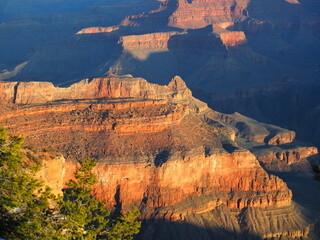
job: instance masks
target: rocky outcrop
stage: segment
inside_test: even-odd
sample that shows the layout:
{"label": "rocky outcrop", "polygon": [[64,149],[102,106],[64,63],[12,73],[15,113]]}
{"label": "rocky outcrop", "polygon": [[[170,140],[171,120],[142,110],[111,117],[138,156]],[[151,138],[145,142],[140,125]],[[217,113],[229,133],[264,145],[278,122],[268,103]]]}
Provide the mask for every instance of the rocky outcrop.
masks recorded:
{"label": "rocky outcrop", "polygon": [[[277,209],[278,210],[274,211],[267,209],[256,209],[250,208],[246,209],[243,213],[243,219],[246,223],[248,232],[255,235],[262,236],[262,239],[283,238],[287,238],[291,239],[298,238],[307,238],[310,230],[310,226],[308,225],[307,220],[300,217],[297,213],[301,211],[298,206],[292,205],[291,206]],[[271,221],[273,222],[270,225],[265,223]],[[291,230],[286,232],[285,229],[287,229],[290,228]],[[278,229],[274,231],[269,231],[272,229]]]}
{"label": "rocky outcrop", "polygon": [[[188,215],[206,213],[219,206],[224,205],[231,209],[241,209],[245,207],[278,207],[291,205],[291,191],[287,189],[286,184],[277,177],[266,174],[261,168],[253,155],[248,152],[239,151],[231,154],[216,154],[206,157],[200,151],[198,155],[186,156],[187,159],[179,159],[172,157],[160,165],[153,163],[137,163],[109,164],[99,163],[95,170],[99,179],[99,183],[95,189],[96,196],[107,200],[110,206],[117,204],[124,206],[134,205],[141,206],[145,209],[143,213],[145,218],[151,218],[173,220],[185,220]],[[72,173],[75,168],[70,162],[67,166],[66,179],[72,177]],[[199,204],[190,204],[190,199],[199,200]],[[158,208],[156,216],[154,210]]]}
{"label": "rocky outcrop", "polygon": [[[98,164],[94,170],[100,182],[94,187],[96,196],[107,201],[109,206],[120,206],[124,208],[135,205],[140,207],[144,219],[160,219],[168,221],[188,221],[193,215],[206,216],[212,211],[224,207],[233,211],[239,211],[240,216],[245,217],[244,209],[272,208],[275,212],[280,208],[288,209],[292,204],[292,193],[281,179],[264,171],[253,154],[236,142],[239,132],[234,126],[235,120],[210,109],[203,103],[193,98],[191,92],[180,77],[174,77],[167,86],[152,84],[140,78],[113,76],[84,80],[67,88],[58,88],[49,83],[0,83],[2,91],[8,93],[2,99],[1,120],[9,130],[21,132],[27,136],[27,143],[40,147],[50,146],[62,153],[66,158],[66,163],[60,156],[43,164],[45,170],[39,175],[56,188],[72,177],[77,165],[75,160],[90,157],[98,158]],[[281,223],[290,212],[282,211],[283,216],[275,220],[278,224],[273,228],[268,228],[265,233],[256,232],[260,236],[283,236],[288,233],[297,236],[308,234],[308,223],[292,226],[288,223],[285,228]],[[236,220],[238,224],[242,221],[255,228],[249,217],[247,220]],[[274,221],[271,213],[267,221]],[[259,124],[252,121],[249,125]],[[297,220],[302,217],[297,213]],[[266,129],[271,129],[265,124]]]}
{"label": "rocky outcrop", "polygon": [[89,34],[104,33],[114,32],[113,31],[119,30],[119,26],[112,26],[108,27],[93,27],[85,28],[77,32],[76,34]]}
{"label": "rocky outcrop", "polygon": [[135,35],[125,36],[121,37],[120,42],[122,45],[124,50],[127,51],[138,49],[144,50],[153,49],[161,49],[169,51],[168,50],[168,42],[171,36],[178,34],[178,32],[170,32],[166,33],[153,33],[142,35]]}
{"label": "rocky outcrop", "polygon": [[[193,214],[188,216],[185,222],[159,221],[149,225],[146,231],[142,234],[141,239],[146,240],[160,240],[166,238],[168,232],[172,233],[176,238],[190,240],[214,239],[219,240],[232,239],[271,239],[269,238],[279,239],[280,234],[282,238],[293,239],[299,236],[308,240],[308,235],[309,227],[308,222],[300,217],[299,212],[301,211],[298,206],[293,205],[286,207],[278,208],[275,217],[274,213],[274,209],[256,208],[247,208],[241,212],[231,210],[222,205],[209,212],[201,214]],[[286,232],[286,229],[292,229],[292,226],[296,226],[294,231],[290,231]],[[241,220],[239,223],[239,216],[241,216]],[[272,224],[269,224],[271,219],[272,217]],[[244,234],[242,229],[246,229]],[[249,224],[242,225],[247,222]],[[284,234],[279,232],[285,232]]]}
{"label": "rocky outcrop", "polygon": [[255,155],[260,163],[267,169],[271,171],[282,172],[287,172],[294,171],[299,172],[306,171],[310,171],[310,164],[308,160],[309,157],[318,156],[319,154],[317,147],[307,146],[302,147],[298,146],[290,146],[286,148],[277,147],[267,148],[255,147],[250,150],[255,154]]}
{"label": "rocky outcrop", "polygon": [[57,196],[62,194],[62,190],[65,186],[65,178],[66,166],[65,159],[61,154],[43,153],[41,155],[36,157],[40,160],[40,164],[41,166],[40,171],[36,173],[36,177],[42,181],[43,181],[45,187],[46,186],[50,186],[51,190],[51,192]]}
{"label": "rocky outcrop", "polygon": [[234,32],[226,32],[219,34],[219,36],[223,44],[228,47],[233,47],[244,44],[247,40],[245,35],[244,32],[236,31],[232,31]]}
{"label": "rocky outcrop", "polygon": [[132,78],[132,76],[123,76],[121,77],[108,77],[102,78],[86,79],[74,84],[67,88],[55,87],[51,82],[16,82],[0,83],[0,99],[3,105],[12,103],[17,104],[27,104],[46,103],[54,101],[68,99],[66,100],[93,99],[101,98],[112,99],[130,98],[151,99],[169,99],[173,101],[185,100],[191,98],[191,92],[179,76],[172,79],[168,86],[161,86],[149,83],[145,80],[141,78]]}
{"label": "rocky outcrop", "polygon": [[[124,205],[132,204],[155,208],[163,207],[163,210],[158,211],[157,218],[167,218],[170,220],[184,220],[186,216],[195,213],[200,213],[207,212],[221,205],[225,205],[229,208],[234,209],[241,209],[248,206],[252,207],[287,206],[291,204],[291,192],[287,188],[286,184],[276,177],[267,175],[260,167],[254,156],[247,152],[239,152],[228,154],[214,154],[209,157],[203,156],[203,153],[192,157],[187,155],[187,159],[169,159],[160,165],[147,163],[131,165],[122,165],[121,167],[114,165],[107,166],[103,164],[99,165],[96,170],[99,176],[100,184],[96,191],[97,195],[101,198],[108,199],[110,204],[115,203],[116,189],[120,195],[119,201]],[[196,205],[191,208],[180,208],[176,209],[175,205],[184,201],[190,197],[208,197],[205,204]],[[244,170],[249,167],[251,170]]]}
{"label": "rocky outcrop", "polygon": [[319,158],[318,148],[312,146],[303,144],[295,141],[295,132],[272,125],[261,123],[237,113],[231,114],[224,114],[216,112],[205,113],[206,121],[209,123],[214,121],[218,121],[228,125],[235,131],[235,139],[239,145],[251,151],[257,158],[260,163],[266,170],[276,172],[292,172],[290,171],[310,172],[310,166],[308,158]]}
{"label": "rocky outcrop", "polygon": [[236,133],[236,136],[241,139],[245,139],[247,141],[254,142],[263,143],[267,145],[277,145],[289,143],[293,142],[295,138],[295,132],[276,126],[259,122],[253,119],[246,117],[239,113],[229,114],[225,114],[216,112],[214,115],[210,114],[206,116],[216,119],[233,127]]}
{"label": "rocky outcrop", "polygon": [[195,0],[189,3],[185,0],[178,0],[177,8],[170,17],[168,25],[184,29],[191,29],[202,28],[210,24],[221,22],[229,22],[235,19],[240,19],[245,17],[245,10],[248,5],[248,1],[244,0],[238,1],[224,1],[202,0]]}
{"label": "rocky outcrop", "polygon": [[165,32],[163,33],[153,33],[141,35],[136,35],[124,36],[120,38],[119,43],[123,45],[122,46],[124,51],[129,53],[133,56],[140,60],[146,60],[149,56],[151,53],[167,52],[169,51],[168,46],[169,41],[171,36],[173,36],[178,34],[182,34],[184,33],[174,32]]}

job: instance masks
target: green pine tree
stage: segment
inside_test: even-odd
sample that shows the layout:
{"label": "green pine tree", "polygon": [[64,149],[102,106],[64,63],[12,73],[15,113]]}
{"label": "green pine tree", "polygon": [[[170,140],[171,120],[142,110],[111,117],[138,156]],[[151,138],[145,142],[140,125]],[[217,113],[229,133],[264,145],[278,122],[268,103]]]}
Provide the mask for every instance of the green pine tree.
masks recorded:
{"label": "green pine tree", "polygon": [[68,239],[81,240],[106,239],[111,240],[128,240],[133,239],[133,235],[138,233],[142,222],[136,221],[136,220],[140,213],[137,209],[124,214],[120,213],[118,217],[110,218],[110,212],[106,208],[106,202],[97,199],[92,196],[93,185],[97,183],[97,177],[91,171],[96,164],[96,161],[88,158],[81,162],[81,166],[75,173],[75,180],[71,180],[66,184],[69,188],[64,190],[64,196],[60,203],[61,208],[60,212],[66,221],[63,225],[62,225],[65,231],[65,236],[68,236]]}
{"label": "green pine tree", "polygon": [[118,217],[115,218],[109,226],[109,227],[104,230],[99,236],[99,239],[118,240],[132,240],[134,235],[139,233],[141,225],[141,222],[135,220],[139,217],[140,213],[137,208],[133,210],[128,212],[124,214],[120,213]]}
{"label": "green pine tree", "polygon": [[47,187],[44,191],[42,182],[36,180],[33,176],[37,169],[36,164],[25,164],[21,150],[24,139],[24,137],[16,135],[8,135],[4,128],[0,128],[0,236],[9,239],[54,239],[55,231],[52,222],[52,212],[49,206],[49,200],[55,198]]}
{"label": "green pine tree", "polygon": [[[139,232],[141,222],[135,220],[139,215],[139,211],[135,210],[124,214],[112,214],[116,217],[111,217],[104,201],[98,200],[92,195],[93,185],[97,183],[97,176],[90,171],[96,164],[95,160],[87,159],[82,162],[80,167],[75,173],[75,180],[70,180],[67,184],[68,188],[63,190],[63,195],[57,203],[49,188],[44,188],[43,183],[33,177],[36,171],[39,167],[36,162],[33,164],[25,162],[22,152],[22,145],[24,141],[24,137],[16,135],[8,135],[4,128],[0,128],[0,236],[8,240],[88,240],[95,239],[126,240],[133,239],[133,235]],[[57,206],[53,210],[52,206]]]}
{"label": "green pine tree", "polygon": [[66,220],[62,227],[65,229],[65,235],[72,239],[84,239],[88,240],[95,239],[101,230],[106,227],[109,221],[107,218],[111,213],[107,210],[103,201],[98,200],[92,196],[92,186],[97,182],[97,178],[91,171],[96,163],[92,159],[87,159],[82,162],[80,167],[75,174],[75,181],[71,180],[67,183],[68,189],[64,189],[64,194],[63,198],[60,202],[61,210],[60,208],[60,213],[64,218]]}

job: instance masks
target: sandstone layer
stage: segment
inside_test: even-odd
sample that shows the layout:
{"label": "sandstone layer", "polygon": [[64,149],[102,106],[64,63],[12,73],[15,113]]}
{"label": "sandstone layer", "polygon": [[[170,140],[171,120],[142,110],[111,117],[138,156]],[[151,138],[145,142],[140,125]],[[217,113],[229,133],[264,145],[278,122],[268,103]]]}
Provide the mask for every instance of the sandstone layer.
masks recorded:
{"label": "sandstone layer", "polygon": [[178,34],[183,34],[178,32],[164,32],[162,33],[153,33],[141,35],[133,35],[125,36],[121,37],[119,41],[122,45],[123,51],[130,53],[134,57],[140,60],[145,60],[152,54],[170,51],[168,47],[170,38]]}
{"label": "sandstone layer", "polygon": [[[130,77],[124,81],[113,78],[91,78],[108,72],[141,76],[161,84],[176,75],[181,75],[201,99],[223,112],[241,112],[264,121],[296,129],[298,136],[319,143],[318,117],[319,89],[319,0],[300,1],[252,0],[221,1],[205,0],[162,0],[158,9],[154,10],[160,1],[130,2],[126,5],[110,6],[117,1],[99,1],[93,6],[86,0],[80,0],[75,9],[66,3],[43,8],[39,0],[33,0],[27,7],[21,0],[7,1],[0,6],[1,34],[0,78],[15,82],[0,84],[1,119],[12,131],[23,132],[29,137],[29,143],[41,147],[51,146],[64,153],[70,170],[66,176],[71,177],[75,164],[71,161],[89,156],[95,157],[108,167],[112,165],[129,166],[126,172],[134,171],[133,164],[150,164],[158,179],[141,189],[127,190],[137,199],[131,202],[137,205],[142,194],[141,205],[147,218],[183,219],[210,228],[206,233],[186,236],[192,239],[205,236],[217,239],[213,236],[203,235],[219,225],[222,229],[231,229],[231,240],[240,232],[250,232],[251,238],[272,237],[278,238],[307,236],[309,226],[303,221],[297,209],[289,204],[290,194],[278,178],[276,192],[267,188],[275,182],[271,179],[263,180],[251,176],[258,173],[264,177],[266,173],[259,167],[235,173],[236,179],[245,183],[233,191],[235,181],[226,186],[215,183],[215,175],[221,183],[225,177],[229,182],[230,176],[220,169],[211,175],[203,168],[201,182],[191,184],[193,189],[200,185],[204,190],[176,188],[166,191],[165,167],[171,168],[177,156],[193,156],[190,161],[207,166],[203,159],[213,163],[224,160],[231,166],[235,156],[246,159],[246,164],[253,162],[254,155],[265,169],[278,172],[309,170],[307,159],[318,154],[314,147],[295,141],[295,132],[269,125],[259,123],[236,114],[224,115],[207,109],[206,105],[192,98],[189,90],[177,91],[179,83],[166,87],[158,87],[141,80],[131,82]],[[97,194],[113,203],[125,206],[129,200],[125,193],[123,180],[118,172],[111,182],[111,190],[97,190]],[[65,86],[87,77],[91,77],[68,88],[59,88],[50,83],[21,83],[16,81],[49,81]],[[250,181],[244,176],[249,176],[257,182],[259,186],[250,186],[249,191],[241,192]],[[183,160],[182,169],[178,169],[177,181],[185,181]],[[47,178],[48,183],[58,187],[64,181]],[[274,205],[277,214],[264,208],[269,204]],[[54,162],[43,166],[67,166]],[[229,234],[222,230],[221,240]],[[140,170],[152,178],[155,174]],[[162,197],[172,203],[165,206]],[[212,215],[220,224],[213,225]],[[177,192],[179,203],[172,197]],[[265,211],[260,212],[259,200]],[[135,188],[129,178],[128,186]],[[253,221],[259,217],[265,221]],[[230,223],[224,219],[234,219]],[[238,163],[235,168],[244,166]],[[312,89],[304,91],[305,87]]]}
{"label": "sandstone layer", "polygon": [[5,82],[0,84],[0,99],[2,104],[42,104],[60,100],[80,100],[97,99],[101,98],[110,99],[132,98],[137,99],[150,99],[154,100],[161,99],[168,99],[172,101],[188,101],[191,97],[191,92],[180,77],[176,77],[170,82],[168,86],[161,86],[148,83],[145,79],[139,78],[133,78],[129,74],[128,76],[85,79],[66,88],[56,87],[51,82]]}
{"label": "sandstone layer", "polygon": [[[174,77],[167,86],[152,84],[143,79],[129,76],[108,76],[79,82],[67,88],[56,87],[50,83],[31,82],[27,83],[0,83],[1,95],[1,121],[9,130],[27,135],[27,144],[42,147],[50,147],[59,151],[66,157],[66,162],[62,159],[51,162],[44,163],[44,172],[39,175],[50,185],[56,188],[72,177],[77,165],[76,161],[89,156],[99,160],[94,172],[98,175],[99,182],[95,188],[96,197],[107,200],[109,205],[125,208],[135,205],[140,207],[144,219],[160,219],[168,221],[189,221],[190,217],[196,215],[208,220],[211,212],[224,207],[240,214],[235,220],[235,224],[244,221],[251,232],[261,237],[293,235],[298,237],[308,235],[309,225],[297,209],[294,217],[298,219],[296,224],[284,224],[292,205],[292,193],[281,179],[264,171],[254,154],[239,144],[238,139],[245,138],[245,133],[249,136],[248,141],[263,139],[263,143],[267,145],[290,141],[295,136],[277,133],[261,134],[261,137],[254,136],[254,131],[244,132],[240,135],[230,118],[208,108],[206,104],[192,97],[191,92],[180,77]],[[263,233],[249,220],[240,220],[246,216],[242,211],[247,208],[254,212],[270,207],[272,212],[280,210],[281,214],[274,218],[268,213],[268,221],[276,222],[275,226],[265,228]],[[249,125],[258,129],[259,123],[252,121]],[[265,129],[273,129],[277,128],[264,124]],[[45,173],[51,176],[44,177]],[[240,227],[241,232],[246,230]]]}
{"label": "sandstone layer", "polygon": [[77,32],[76,34],[90,34],[103,33],[107,33],[112,32],[120,29],[119,28],[118,26],[111,26],[109,27],[93,27],[85,28]]}
{"label": "sandstone layer", "polygon": [[295,140],[296,134],[294,131],[289,130],[276,126],[259,122],[250,118],[244,116],[238,113],[230,114],[225,114],[217,112],[214,112],[214,114],[210,113],[207,116],[209,122],[213,120],[222,122],[231,127],[235,131],[236,141],[239,145],[251,151],[257,158],[260,163],[266,170],[274,172],[289,172],[293,171],[308,172],[310,171],[310,164],[308,160],[310,158],[315,159],[319,159],[319,153],[317,148],[312,145],[299,142]]}
{"label": "sandstone layer", "polygon": [[195,0],[190,3],[185,0],[177,0],[177,8],[169,18],[169,25],[180,28],[187,29],[185,28],[192,29],[201,28],[213,23],[222,22],[227,22],[234,21],[235,19],[239,20],[246,17],[246,11],[249,1],[245,0],[231,1],[224,1],[202,0]]}

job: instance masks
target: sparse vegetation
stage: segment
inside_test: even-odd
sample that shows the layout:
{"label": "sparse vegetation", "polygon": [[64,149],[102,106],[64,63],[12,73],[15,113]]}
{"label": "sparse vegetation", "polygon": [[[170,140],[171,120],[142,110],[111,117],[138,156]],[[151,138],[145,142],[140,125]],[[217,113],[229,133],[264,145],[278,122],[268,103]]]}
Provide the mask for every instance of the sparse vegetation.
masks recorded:
{"label": "sparse vegetation", "polygon": [[128,240],[133,239],[133,235],[139,232],[141,223],[136,220],[139,215],[137,209],[127,213],[112,214],[106,207],[106,203],[95,198],[92,194],[92,187],[97,182],[97,178],[91,171],[96,163],[94,160],[88,159],[82,162],[80,167],[75,174],[75,180],[70,180],[67,184],[69,188],[63,190],[63,195],[59,200],[53,195],[48,187],[44,187],[43,183],[33,177],[39,167],[36,161],[26,163],[23,158],[22,149],[24,137],[16,135],[8,135],[4,128],[0,128],[0,236],[8,240],[38,240],[45,240],[49,239],[58,240],[80,240],[84,239],[88,240],[93,239]]}

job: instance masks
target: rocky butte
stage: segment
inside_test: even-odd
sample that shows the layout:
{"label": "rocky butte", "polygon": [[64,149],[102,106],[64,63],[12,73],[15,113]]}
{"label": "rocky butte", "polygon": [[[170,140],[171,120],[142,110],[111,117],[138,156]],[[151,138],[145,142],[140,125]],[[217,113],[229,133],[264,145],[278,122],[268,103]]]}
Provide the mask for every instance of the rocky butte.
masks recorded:
{"label": "rocky butte", "polygon": [[24,133],[27,137],[26,145],[55,149],[62,154],[43,161],[43,168],[39,174],[57,193],[63,186],[65,182],[72,177],[78,160],[88,156],[98,159],[98,164],[94,170],[100,181],[95,187],[96,196],[107,201],[110,206],[117,206],[125,209],[133,205],[138,206],[142,213],[141,218],[147,220],[145,228],[139,237],[143,239],[211,239],[285,239],[300,238],[306,239],[313,233],[312,222],[306,211],[292,200],[292,193],[285,182],[278,177],[267,173],[261,166],[276,171],[309,170],[306,158],[318,153],[316,148],[308,146],[297,146],[294,141],[295,132],[271,125],[260,123],[237,113],[230,115],[217,112],[211,109],[204,103],[194,98],[182,79],[176,76],[166,85],[151,84],[142,78],[135,78],[129,75],[119,76],[111,74],[100,78],[86,79],[65,88],[56,87],[52,83],[42,82],[0,82],[0,121],[12,132]]}

